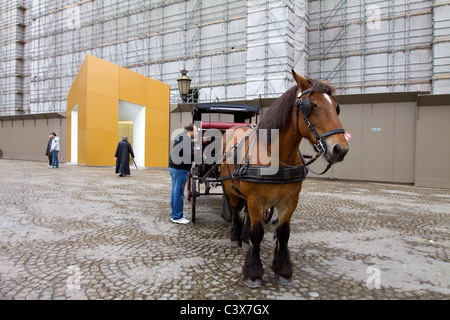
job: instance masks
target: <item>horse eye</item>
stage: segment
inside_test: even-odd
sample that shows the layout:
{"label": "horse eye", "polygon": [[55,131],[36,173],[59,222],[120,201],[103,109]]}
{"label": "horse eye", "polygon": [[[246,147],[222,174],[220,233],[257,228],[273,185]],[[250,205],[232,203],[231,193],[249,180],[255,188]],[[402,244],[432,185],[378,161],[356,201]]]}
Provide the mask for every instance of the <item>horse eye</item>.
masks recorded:
{"label": "horse eye", "polygon": [[340,113],[340,107],[338,104],[336,110],[337,111],[337,115],[341,114]]}
{"label": "horse eye", "polygon": [[318,106],[314,103],[311,102],[311,110],[313,108],[317,108]]}

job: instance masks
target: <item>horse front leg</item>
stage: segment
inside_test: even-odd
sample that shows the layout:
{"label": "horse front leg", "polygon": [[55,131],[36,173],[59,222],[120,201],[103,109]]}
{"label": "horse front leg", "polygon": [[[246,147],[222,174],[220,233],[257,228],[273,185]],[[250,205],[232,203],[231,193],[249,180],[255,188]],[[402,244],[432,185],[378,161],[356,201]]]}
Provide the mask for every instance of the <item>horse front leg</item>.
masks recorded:
{"label": "horse front leg", "polygon": [[260,245],[264,236],[264,231],[262,221],[262,206],[256,201],[254,202],[248,201],[249,216],[250,220],[249,243],[249,247],[245,259],[243,270],[244,283],[251,288],[257,288],[263,285],[262,278],[264,271],[260,258]]}
{"label": "horse front leg", "polygon": [[281,285],[289,285],[291,281],[292,277],[293,266],[292,265],[288,248],[288,243],[290,232],[290,223],[285,223],[278,226],[275,232],[276,244],[274,254],[274,258],[273,262],[272,269],[275,273],[277,282]]}
{"label": "horse front leg", "polygon": [[276,244],[274,254],[274,258],[272,266],[272,270],[275,272],[277,282],[281,285],[288,285],[291,283],[293,268],[288,248],[288,242],[290,234],[290,221],[293,213],[297,204],[297,201],[293,201],[283,210],[281,210],[281,215],[279,212],[279,221],[274,237],[276,240]]}

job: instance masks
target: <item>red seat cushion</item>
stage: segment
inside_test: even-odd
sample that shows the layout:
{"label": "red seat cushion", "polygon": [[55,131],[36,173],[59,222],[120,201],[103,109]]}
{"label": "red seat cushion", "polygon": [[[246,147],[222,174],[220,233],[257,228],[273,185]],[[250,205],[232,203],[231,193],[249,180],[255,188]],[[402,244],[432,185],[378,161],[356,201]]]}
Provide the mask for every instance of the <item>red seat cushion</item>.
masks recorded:
{"label": "red seat cushion", "polygon": [[227,122],[207,121],[202,121],[201,124],[201,129],[214,129],[225,130],[230,128],[234,126],[238,126],[249,125],[249,123],[241,123]]}

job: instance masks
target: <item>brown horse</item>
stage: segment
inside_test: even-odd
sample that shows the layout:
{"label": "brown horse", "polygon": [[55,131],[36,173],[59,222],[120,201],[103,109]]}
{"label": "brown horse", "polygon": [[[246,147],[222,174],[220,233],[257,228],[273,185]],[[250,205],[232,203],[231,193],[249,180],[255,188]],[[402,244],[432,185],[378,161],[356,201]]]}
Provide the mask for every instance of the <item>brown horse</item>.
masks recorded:
{"label": "brown horse", "polygon": [[[299,146],[303,137],[307,138],[314,146],[319,155],[323,154],[329,165],[343,160],[349,148],[338,115],[339,107],[332,96],[332,89],[327,82],[312,81],[299,76],[292,70],[297,85],[290,89],[274,102],[255,130],[249,127],[229,131],[223,136],[224,159],[221,165],[222,184],[226,201],[232,215],[232,226],[230,236],[232,242],[239,245],[249,240],[249,247],[243,268],[243,276],[245,284],[251,287],[262,287],[263,267],[260,258],[260,244],[264,235],[262,216],[264,211],[273,206],[277,208],[279,221],[275,233],[276,245],[272,268],[279,283],[285,286],[291,282],[292,274],[292,265],[288,249],[288,242],[290,231],[290,220],[297,206],[302,184],[307,172],[299,152]],[[268,166],[267,162],[262,163],[259,155],[261,150],[272,156],[274,152],[273,140],[262,139],[257,135],[264,129],[277,129],[277,157],[271,157],[271,165],[276,164],[287,179],[276,180],[265,180],[260,174],[258,178],[242,174],[253,169]],[[249,226],[245,228],[238,214],[247,203]],[[239,162],[238,158],[247,159]],[[288,177],[298,177],[293,179]]]}

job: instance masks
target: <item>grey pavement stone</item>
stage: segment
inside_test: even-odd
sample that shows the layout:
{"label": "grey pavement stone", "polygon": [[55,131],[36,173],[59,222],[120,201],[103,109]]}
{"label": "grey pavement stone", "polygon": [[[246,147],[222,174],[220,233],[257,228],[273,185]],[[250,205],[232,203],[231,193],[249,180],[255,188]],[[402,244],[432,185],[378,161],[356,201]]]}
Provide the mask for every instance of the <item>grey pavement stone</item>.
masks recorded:
{"label": "grey pavement stone", "polygon": [[[131,177],[119,178],[112,168],[76,166],[62,163],[60,169],[48,170],[45,162],[0,160],[0,299],[294,299],[448,299],[450,291],[449,234],[450,190],[389,184],[347,181],[331,181],[308,178],[304,183],[298,206],[292,220],[289,246],[294,268],[292,285],[285,287],[277,285],[271,267],[274,248],[273,233],[277,227],[271,223],[265,225],[265,236],[261,248],[261,258],[265,269],[263,289],[249,289],[243,284],[241,270],[247,248],[232,248],[228,239],[230,225],[220,217],[221,196],[203,196],[197,199],[196,224],[176,225],[170,222],[170,178],[167,170],[132,170]],[[185,201],[186,218],[190,218],[190,204]],[[309,292],[317,292],[319,297],[310,297]]]}

